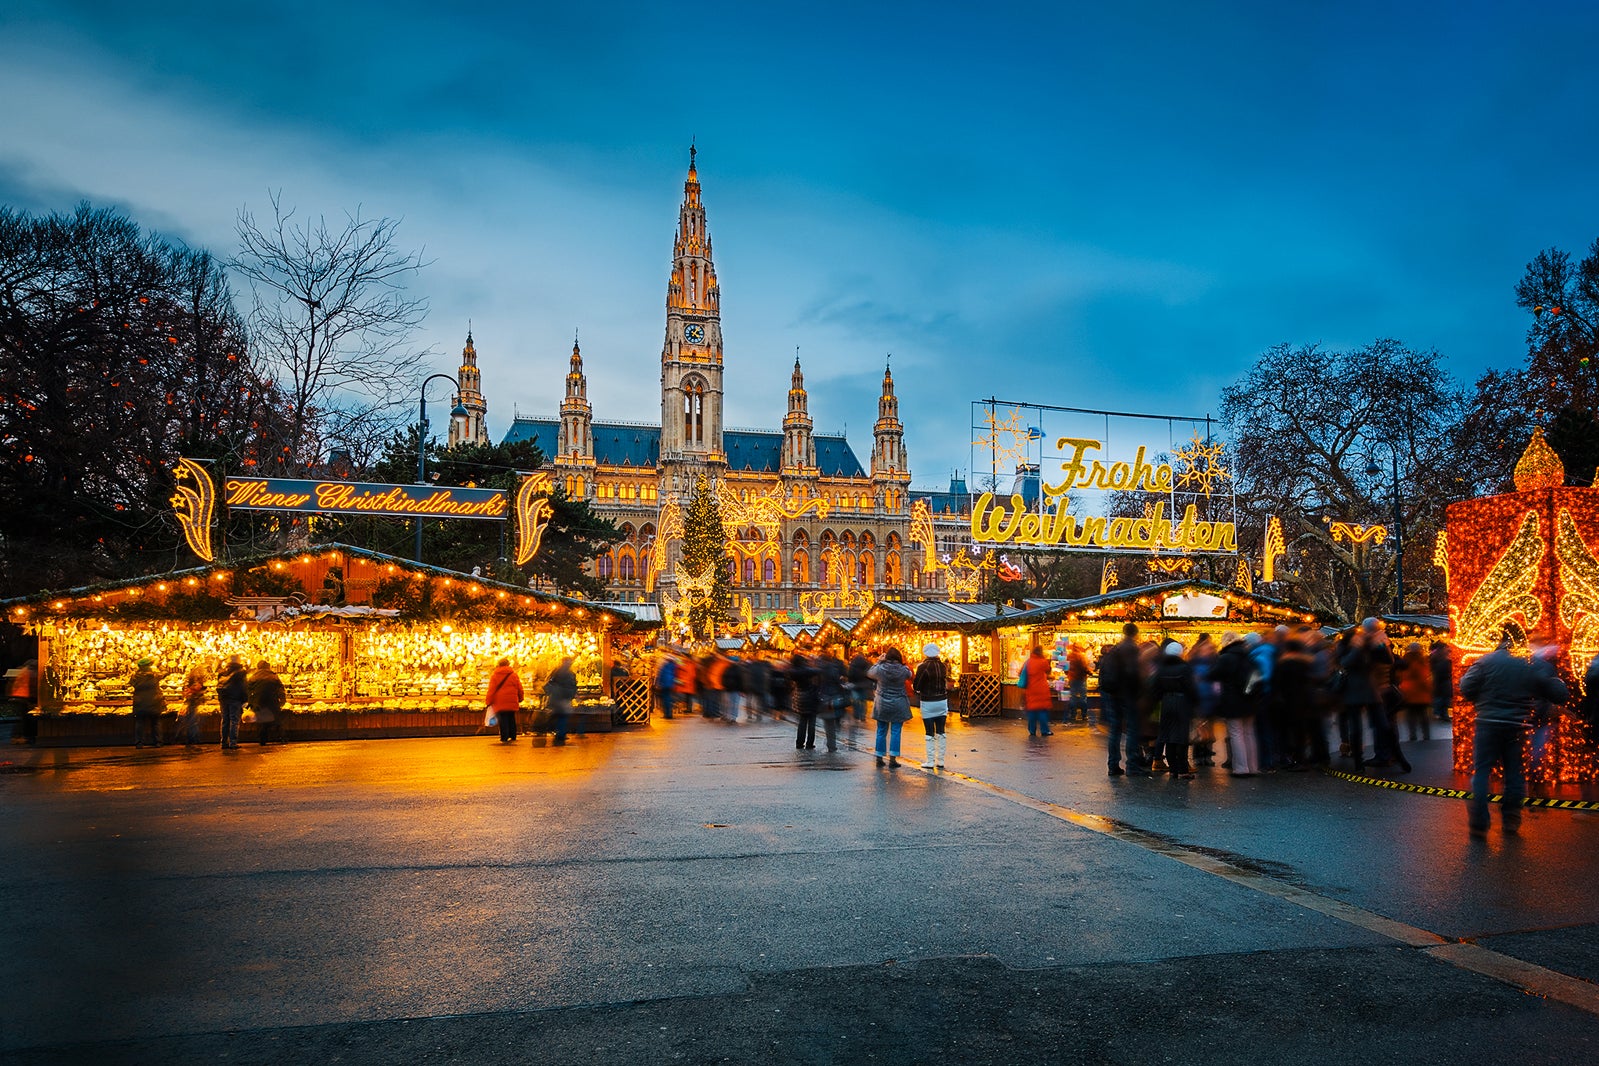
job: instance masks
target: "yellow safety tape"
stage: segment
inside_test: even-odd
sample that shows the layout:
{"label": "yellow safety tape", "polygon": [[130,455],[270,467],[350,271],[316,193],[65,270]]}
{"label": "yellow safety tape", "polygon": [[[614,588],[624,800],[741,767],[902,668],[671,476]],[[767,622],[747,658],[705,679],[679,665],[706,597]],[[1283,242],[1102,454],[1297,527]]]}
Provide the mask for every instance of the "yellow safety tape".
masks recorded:
{"label": "yellow safety tape", "polygon": [[[1451,788],[1415,784],[1382,778],[1373,778],[1333,769],[1324,769],[1328,775],[1355,783],[1426,795],[1456,799],[1469,800],[1474,796],[1472,792]],[[1599,811],[1599,802],[1582,800],[1571,800],[1541,797],[1528,797],[1523,804],[1528,807],[1583,811]],[[1503,795],[1490,793],[1487,800],[1491,803],[1503,803]]]}

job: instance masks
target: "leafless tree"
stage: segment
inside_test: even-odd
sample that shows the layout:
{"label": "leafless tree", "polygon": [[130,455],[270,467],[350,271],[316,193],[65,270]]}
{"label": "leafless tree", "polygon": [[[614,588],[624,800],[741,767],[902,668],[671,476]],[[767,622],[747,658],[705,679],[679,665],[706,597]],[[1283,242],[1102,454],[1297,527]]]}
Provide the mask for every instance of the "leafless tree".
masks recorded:
{"label": "leafless tree", "polygon": [[[1434,588],[1433,547],[1447,503],[1473,495],[1477,481],[1453,445],[1465,401],[1435,352],[1417,352],[1391,340],[1381,340],[1348,352],[1281,345],[1264,352],[1249,373],[1223,391],[1222,416],[1231,434],[1242,534],[1258,539],[1269,515],[1282,519],[1288,552],[1277,564],[1277,592],[1329,616],[1348,620],[1390,609],[1395,582],[1394,469],[1396,455],[1408,608],[1441,608],[1441,589]],[[1389,527],[1381,544],[1336,535],[1334,524]],[[1247,547],[1258,560],[1258,543]]]}
{"label": "leafless tree", "polygon": [[394,429],[405,422],[428,352],[410,345],[427,312],[426,299],[408,294],[407,286],[427,263],[420,252],[405,252],[397,246],[398,219],[363,217],[359,209],[340,226],[330,226],[326,217],[296,221],[294,208],[284,209],[280,193],[271,195],[272,219],[260,221],[245,207],[236,219],[240,248],[231,265],[252,289],[253,306],[250,318],[254,351],[275,374],[285,407],[290,460],[303,469],[319,463],[335,448],[353,456],[375,456]]}

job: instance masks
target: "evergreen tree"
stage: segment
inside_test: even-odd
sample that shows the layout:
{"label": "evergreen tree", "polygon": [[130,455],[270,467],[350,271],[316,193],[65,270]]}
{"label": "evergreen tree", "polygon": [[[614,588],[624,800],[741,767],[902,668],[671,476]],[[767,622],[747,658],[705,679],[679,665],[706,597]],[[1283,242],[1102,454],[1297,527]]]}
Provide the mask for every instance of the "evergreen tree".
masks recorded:
{"label": "evergreen tree", "polygon": [[697,482],[695,495],[684,516],[684,529],[681,565],[684,572],[693,577],[714,573],[709,593],[695,593],[690,596],[689,622],[692,633],[702,637],[713,637],[716,628],[726,624],[732,608],[732,594],[728,542],[716,496],[703,476]]}

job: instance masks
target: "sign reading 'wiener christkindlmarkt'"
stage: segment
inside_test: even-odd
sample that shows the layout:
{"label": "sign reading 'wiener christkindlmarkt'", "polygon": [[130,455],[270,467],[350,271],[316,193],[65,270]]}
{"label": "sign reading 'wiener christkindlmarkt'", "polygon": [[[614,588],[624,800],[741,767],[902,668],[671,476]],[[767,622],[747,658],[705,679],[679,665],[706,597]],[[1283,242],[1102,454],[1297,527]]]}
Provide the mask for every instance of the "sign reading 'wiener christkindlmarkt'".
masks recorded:
{"label": "sign reading 'wiener christkindlmarkt'", "polygon": [[509,511],[508,495],[504,490],[314,480],[237,477],[225,481],[225,504],[233,509],[351,514],[375,516],[504,519]]}

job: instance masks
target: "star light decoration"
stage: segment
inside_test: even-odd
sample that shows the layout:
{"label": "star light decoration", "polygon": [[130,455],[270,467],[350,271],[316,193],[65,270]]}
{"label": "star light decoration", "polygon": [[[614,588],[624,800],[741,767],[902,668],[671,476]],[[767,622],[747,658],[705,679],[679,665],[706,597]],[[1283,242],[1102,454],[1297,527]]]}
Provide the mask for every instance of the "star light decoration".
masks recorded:
{"label": "star light decoration", "polygon": [[1009,408],[1010,414],[1003,420],[999,419],[995,410],[991,407],[984,415],[985,433],[972,442],[974,446],[985,448],[991,452],[995,467],[1008,470],[1016,463],[1027,457],[1029,441],[1033,439],[1032,431],[1022,424],[1022,409],[1018,407]]}
{"label": "star light decoration", "polygon": [[1181,466],[1177,479],[1178,486],[1193,486],[1193,491],[1202,495],[1209,496],[1215,491],[1219,484],[1231,478],[1231,471],[1222,463],[1225,453],[1225,445],[1219,441],[1211,443],[1203,439],[1195,432],[1187,445],[1173,449],[1173,457]]}

